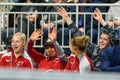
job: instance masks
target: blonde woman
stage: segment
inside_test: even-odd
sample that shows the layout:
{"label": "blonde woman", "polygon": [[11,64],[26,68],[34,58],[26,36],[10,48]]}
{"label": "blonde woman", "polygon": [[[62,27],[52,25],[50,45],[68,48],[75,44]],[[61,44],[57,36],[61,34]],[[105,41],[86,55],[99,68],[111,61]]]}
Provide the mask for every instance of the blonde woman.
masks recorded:
{"label": "blonde woman", "polygon": [[11,47],[12,45],[12,51],[4,53],[1,58],[0,63],[0,67],[4,68],[3,67],[5,68],[16,69],[32,69],[32,63],[30,58],[24,49],[24,48],[26,44],[26,38],[25,34],[21,33],[17,32],[19,33],[15,33],[12,37]]}
{"label": "blonde woman", "polygon": [[69,58],[68,61],[67,65],[66,66],[65,71],[70,71],[83,73],[84,72],[89,72],[93,71],[93,67],[94,69],[92,61],[90,59],[85,52],[87,43],[89,39],[89,37],[87,36],[74,36],[71,40],[70,49],[72,53]]}

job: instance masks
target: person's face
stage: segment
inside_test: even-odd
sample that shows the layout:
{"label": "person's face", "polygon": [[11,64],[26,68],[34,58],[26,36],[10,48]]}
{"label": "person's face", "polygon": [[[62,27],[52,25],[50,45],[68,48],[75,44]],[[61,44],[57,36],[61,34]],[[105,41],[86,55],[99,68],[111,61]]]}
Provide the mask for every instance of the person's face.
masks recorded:
{"label": "person's face", "polygon": [[19,35],[14,35],[12,38],[12,45],[11,43],[14,53],[21,53],[23,50],[23,48],[25,44],[24,42]]}
{"label": "person's face", "polygon": [[52,57],[56,56],[56,52],[53,46],[46,46],[45,49],[47,56]]}
{"label": "person's face", "polygon": [[63,1],[61,0],[53,0],[54,3],[61,3]]}
{"label": "person's face", "polygon": [[70,49],[71,53],[74,53],[74,50],[72,45],[70,45]]}
{"label": "person's face", "polygon": [[110,41],[109,35],[102,33],[100,37],[99,42],[100,48],[101,50],[105,48],[109,45]]}

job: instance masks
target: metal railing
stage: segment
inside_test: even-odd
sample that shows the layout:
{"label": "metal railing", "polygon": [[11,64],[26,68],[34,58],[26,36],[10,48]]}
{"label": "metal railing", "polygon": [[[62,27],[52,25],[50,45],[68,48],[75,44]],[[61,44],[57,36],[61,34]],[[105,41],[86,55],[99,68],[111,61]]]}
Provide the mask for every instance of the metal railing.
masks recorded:
{"label": "metal railing", "polygon": [[[97,73],[85,73],[81,74],[77,73],[72,73],[54,72],[50,73],[52,72],[45,73],[36,71],[25,71],[19,70],[21,71],[5,70],[0,70],[0,80],[16,80],[14,79],[19,80],[81,80],[79,79],[84,80],[119,80],[120,78],[119,74],[117,73],[101,73],[103,72]],[[76,6],[76,11],[78,12],[69,12],[70,16],[73,14],[77,15],[80,14],[88,15],[89,14],[93,15],[95,13],[84,13],[86,12],[82,13],[79,13],[78,11],[78,7],[81,6],[120,6],[120,4],[117,5],[113,4],[76,4],[78,3],[72,4],[74,3],[66,4],[48,4],[50,5],[46,4],[35,3],[31,4],[26,4],[28,5],[39,6],[59,6],[57,5],[62,6],[62,5],[67,6]],[[7,10],[0,12],[0,17],[1,15],[0,22],[1,22],[0,27],[1,27],[0,30],[0,34],[1,32],[1,31],[5,29],[6,28],[4,27],[9,28],[9,26],[7,26],[9,22],[8,23],[8,19],[6,19],[7,22],[6,25],[3,24],[5,20],[5,17],[6,17],[10,14],[15,14],[13,15],[20,13],[21,15],[25,13],[25,14],[29,14],[34,12],[12,12],[8,11],[8,8]],[[19,5],[23,6],[21,5],[26,5],[25,3],[0,3],[0,9],[2,5],[3,7],[7,6]],[[59,13],[47,12],[37,12],[37,14],[50,14],[48,15],[53,14],[57,14]],[[2,48],[6,46],[1,42],[1,40],[1,33],[0,35],[0,47]],[[40,45],[33,45],[36,47],[42,47],[43,42],[42,44],[42,40],[41,41],[42,45],[41,43]],[[78,21],[78,17],[76,17],[76,21],[75,23],[77,27]],[[101,13],[104,15],[108,15],[107,11],[106,13]],[[70,47],[68,46],[64,46],[64,44],[60,45],[63,47]],[[100,25],[98,22],[98,31],[100,26]],[[7,36],[9,36],[8,33],[7,31]],[[13,26],[14,28],[15,30],[15,25]],[[35,24],[35,28],[37,27]],[[63,24],[63,28],[64,30],[64,26]],[[28,36],[27,40],[29,38]],[[111,14],[113,13],[108,13]],[[29,36],[28,33],[27,35]],[[93,17],[92,18],[93,20]],[[99,34],[99,31],[98,32]],[[64,33],[63,34],[64,36]]]}
{"label": "metal railing", "polygon": [[[83,3],[84,4],[76,3],[65,3],[57,4],[59,3],[54,4],[50,3],[48,4],[44,3],[40,4],[42,3],[30,3],[28,4],[27,5],[28,6],[76,6],[76,12],[68,12],[68,13],[70,16],[74,14],[75,16],[76,14],[76,21],[75,23],[77,27],[78,25],[77,26],[78,22],[78,15],[79,15],[83,14],[84,16],[84,18],[87,17],[85,16],[90,14],[91,15],[91,23],[90,27],[91,25],[91,30],[93,29],[92,25],[93,27],[93,17],[92,15],[95,13],[91,12],[79,12],[78,10],[80,5],[81,6],[120,6],[120,4],[115,5],[117,4],[90,4],[92,3],[87,4]],[[8,23],[9,23],[7,16],[10,14],[15,14],[13,15],[17,14],[21,14],[22,17],[22,14],[28,14],[28,15],[34,12],[11,12],[7,9],[2,11],[0,13],[0,28],[1,26],[0,30],[0,34],[1,32],[1,31],[5,29],[4,26],[8,29],[9,28]],[[0,6],[7,8],[6,6],[18,6],[16,5],[22,6],[26,6],[26,5],[26,3],[0,3]],[[37,14],[41,14],[43,16],[44,14],[48,14],[48,15],[52,14],[56,14],[55,15],[59,13],[55,12],[57,13],[51,12],[37,12]],[[0,35],[0,45],[1,47],[5,47],[5,45],[1,42],[1,33]],[[41,39],[40,45],[33,45],[36,47],[42,47],[43,43]],[[100,29],[100,25],[98,22],[98,39],[99,37]],[[66,48],[70,46],[69,45],[67,46],[64,45],[64,43],[63,41],[61,46]],[[111,13],[103,12],[105,13],[101,13],[104,15],[113,14]],[[27,41],[30,35],[29,34],[29,29],[26,35],[27,35]],[[37,27],[35,22],[34,27],[34,29]],[[13,25],[15,31],[16,26],[15,28],[15,24]],[[84,25],[86,22],[85,23],[86,19],[85,18],[84,20]],[[63,29],[64,29],[64,27],[66,26],[62,25]],[[9,35],[7,31],[7,36],[9,36]],[[91,32],[91,37],[92,37],[92,33]],[[14,21],[14,23],[15,23],[15,19]],[[65,39],[61,40],[64,41],[64,40]],[[120,13],[115,13],[118,14]],[[5,25],[3,24],[6,23]],[[84,27],[85,29],[85,24]],[[64,36],[64,31],[63,34]],[[13,17],[15,18],[15,16]],[[6,17],[7,19],[5,19]],[[91,39],[92,42],[92,38]],[[29,23],[29,20],[28,21]]]}

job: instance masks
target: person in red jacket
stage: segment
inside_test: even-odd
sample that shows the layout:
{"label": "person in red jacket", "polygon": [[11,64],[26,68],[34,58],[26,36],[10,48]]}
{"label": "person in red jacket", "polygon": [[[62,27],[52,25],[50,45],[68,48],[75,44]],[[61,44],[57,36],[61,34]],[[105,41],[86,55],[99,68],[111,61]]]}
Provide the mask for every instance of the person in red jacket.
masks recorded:
{"label": "person in red jacket", "polygon": [[1,58],[0,62],[0,66],[1,68],[16,69],[24,69],[31,70],[32,68],[32,63],[29,57],[27,56],[26,55],[26,50],[25,52],[24,48],[26,44],[26,38],[25,34],[21,33],[17,32],[19,33],[15,33],[12,37],[12,43],[11,41],[12,51],[8,52],[4,52],[4,53]]}
{"label": "person in red jacket", "polygon": [[[68,61],[66,66],[65,71],[79,72],[81,73],[86,72],[90,72],[94,70],[94,68],[93,64],[91,60],[87,55],[86,53],[86,49],[89,39],[89,37],[87,36],[85,36],[78,34],[73,33],[75,32],[75,30],[71,30],[71,34],[72,33],[74,34],[70,36],[72,37],[70,43],[70,48],[71,54],[69,58],[68,57]],[[67,14],[66,10],[62,7],[58,9],[59,16],[60,14],[62,18],[66,21],[69,26],[71,25],[72,21],[69,16],[65,15]]]}
{"label": "person in red jacket", "polygon": [[87,36],[74,36],[71,40],[70,49],[72,53],[69,58],[66,66],[65,71],[70,71],[83,73],[84,72],[90,72],[94,70],[94,68],[93,64],[91,60],[87,55],[85,51],[87,43],[89,39],[89,37]]}
{"label": "person in red jacket", "polygon": [[61,60],[60,59],[59,57],[58,59],[57,52],[55,46],[55,40],[57,32],[56,28],[54,27],[53,26],[51,34],[49,31],[49,38],[44,45],[45,50],[45,54],[43,54],[37,51],[33,48],[33,41],[38,40],[40,40],[40,37],[42,34],[41,30],[39,29],[33,32],[31,36],[30,35],[30,39],[28,43],[27,50],[28,53],[38,65],[38,70],[46,72],[49,71],[56,71],[63,70],[63,64]]}

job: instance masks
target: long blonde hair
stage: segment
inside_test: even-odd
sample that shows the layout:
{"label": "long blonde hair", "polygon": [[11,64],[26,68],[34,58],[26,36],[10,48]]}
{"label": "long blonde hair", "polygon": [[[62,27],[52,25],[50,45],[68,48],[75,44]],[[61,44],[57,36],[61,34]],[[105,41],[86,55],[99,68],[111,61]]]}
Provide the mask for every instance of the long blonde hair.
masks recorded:
{"label": "long blonde hair", "polygon": [[86,48],[87,43],[89,39],[89,36],[76,36],[72,38],[71,41],[71,46],[75,48],[74,53],[77,57],[78,56],[82,54],[82,52],[83,54]]}

